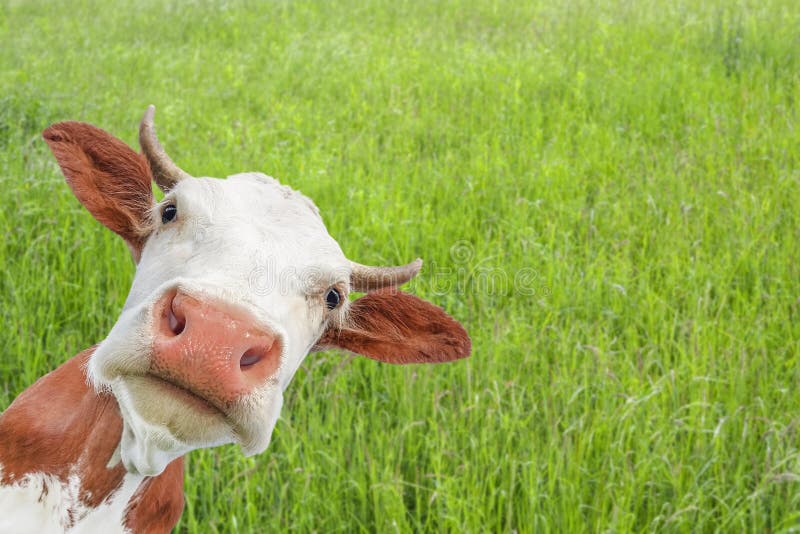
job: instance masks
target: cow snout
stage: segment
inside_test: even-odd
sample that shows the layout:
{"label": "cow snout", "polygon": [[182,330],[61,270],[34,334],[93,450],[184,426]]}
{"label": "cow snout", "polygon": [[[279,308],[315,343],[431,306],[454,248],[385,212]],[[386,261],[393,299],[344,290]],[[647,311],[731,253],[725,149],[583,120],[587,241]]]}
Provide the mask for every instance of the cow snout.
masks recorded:
{"label": "cow snout", "polygon": [[206,400],[218,408],[224,408],[275,375],[279,367],[282,348],[279,338],[247,312],[218,301],[196,298],[177,290],[166,293],[155,306],[156,330],[150,369],[151,374]]}

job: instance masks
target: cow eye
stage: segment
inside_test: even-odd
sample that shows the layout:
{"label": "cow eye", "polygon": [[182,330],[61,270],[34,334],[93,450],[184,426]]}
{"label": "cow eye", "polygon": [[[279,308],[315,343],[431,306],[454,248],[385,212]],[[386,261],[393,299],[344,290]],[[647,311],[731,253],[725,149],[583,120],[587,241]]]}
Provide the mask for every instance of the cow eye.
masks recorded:
{"label": "cow eye", "polygon": [[166,224],[171,221],[174,220],[177,215],[177,207],[173,204],[169,204],[165,206],[162,212],[162,223]]}
{"label": "cow eye", "polygon": [[327,293],[325,297],[326,305],[329,310],[332,310],[338,306],[341,300],[341,295],[336,288],[330,288]]}

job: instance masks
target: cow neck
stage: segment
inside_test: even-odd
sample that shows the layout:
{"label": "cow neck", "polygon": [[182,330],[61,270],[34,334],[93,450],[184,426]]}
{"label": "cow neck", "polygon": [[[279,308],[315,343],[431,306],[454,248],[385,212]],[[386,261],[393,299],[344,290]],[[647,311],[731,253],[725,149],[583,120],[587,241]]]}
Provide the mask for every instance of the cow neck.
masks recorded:
{"label": "cow neck", "polygon": [[[50,475],[66,485],[78,477],[80,503],[88,509],[95,508],[111,496],[122,484],[126,471],[115,452],[119,443],[122,430],[122,420],[116,400],[110,393],[97,393],[88,383],[85,369],[89,358],[94,351],[94,346],[78,354],[25,390],[0,416],[0,485],[23,483],[28,475]],[[129,526],[148,524],[153,528],[151,513],[159,513],[159,521],[173,524],[158,525],[168,530],[176,522],[183,508],[183,463],[181,457],[171,463],[164,472],[155,477],[145,477],[130,501],[126,521]]]}

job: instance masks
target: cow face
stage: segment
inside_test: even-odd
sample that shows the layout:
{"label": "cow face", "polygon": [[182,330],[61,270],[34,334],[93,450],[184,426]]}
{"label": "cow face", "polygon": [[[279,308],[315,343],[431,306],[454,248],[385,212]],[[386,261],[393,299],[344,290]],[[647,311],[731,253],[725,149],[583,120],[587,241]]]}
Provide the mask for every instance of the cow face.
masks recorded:
{"label": "cow face", "polygon": [[[266,449],[282,405],[282,393],[308,352],[334,346],[389,363],[441,362],[468,356],[471,342],[462,327],[435,305],[394,289],[418,273],[420,260],[402,267],[374,268],[350,262],[326,228],[313,201],[262,173],[237,174],[225,180],[189,177],[170,160],[154,135],[151,105],[140,126],[141,156],[103,130],[81,123],[69,122],[53,125],[43,133],[76,196],[98,220],[124,238],[138,264],[133,284],[119,319],[89,360],[88,377],[98,391],[110,391],[117,399],[124,424],[118,452],[128,472],[157,475],[175,458],[193,449],[237,442],[246,455]],[[166,192],[162,202],[155,203],[151,187],[152,179]],[[349,291],[368,292],[362,297],[351,301]]]}

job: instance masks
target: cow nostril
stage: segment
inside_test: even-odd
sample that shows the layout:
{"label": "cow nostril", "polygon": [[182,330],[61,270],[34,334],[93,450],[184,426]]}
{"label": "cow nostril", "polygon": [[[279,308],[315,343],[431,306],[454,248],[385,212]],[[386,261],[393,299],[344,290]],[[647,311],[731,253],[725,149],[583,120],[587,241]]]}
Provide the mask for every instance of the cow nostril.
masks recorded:
{"label": "cow nostril", "polygon": [[174,306],[174,300],[169,307],[168,312],[168,322],[169,328],[173,335],[177,336],[181,334],[185,328],[186,322],[185,316],[175,313]]}
{"label": "cow nostril", "polygon": [[262,359],[263,355],[262,351],[257,349],[251,349],[244,353],[240,360],[240,366],[243,370],[253,366],[257,363]]}

